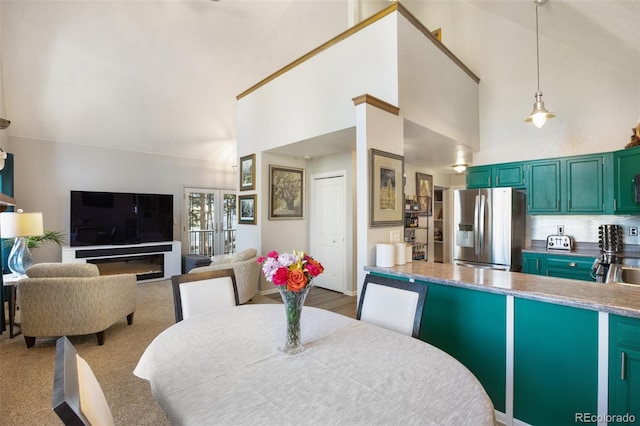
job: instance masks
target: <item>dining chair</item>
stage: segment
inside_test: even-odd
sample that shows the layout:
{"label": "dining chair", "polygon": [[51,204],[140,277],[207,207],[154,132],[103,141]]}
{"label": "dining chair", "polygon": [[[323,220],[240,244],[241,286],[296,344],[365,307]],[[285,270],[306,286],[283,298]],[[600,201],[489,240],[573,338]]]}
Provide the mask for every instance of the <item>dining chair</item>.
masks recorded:
{"label": "dining chair", "polygon": [[419,283],[368,274],[365,279],[361,292],[356,318],[363,321],[417,338],[420,333],[422,316],[428,289],[428,285],[424,283]]}
{"label": "dining chair", "polygon": [[54,368],[53,403],[53,409],[65,425],[74,426],[82,425],[107,426],[115,425],[112,414],[100,385],[88,363],[81,357],[67,337],[63,336],[57,340]]}
{"label": "dining chair", "polygon": [[233,269],[226,269],[222,270],[176,275],[172,277],[172,282],[176,323],[199,313],[222,307],[229,307],[239,305],[238,291],[234,271]]}

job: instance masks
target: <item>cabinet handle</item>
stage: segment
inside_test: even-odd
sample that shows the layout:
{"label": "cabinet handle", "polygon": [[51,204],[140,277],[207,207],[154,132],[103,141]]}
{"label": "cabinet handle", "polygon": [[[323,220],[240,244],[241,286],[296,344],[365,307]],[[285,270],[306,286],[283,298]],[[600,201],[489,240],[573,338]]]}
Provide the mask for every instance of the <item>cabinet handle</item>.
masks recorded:
{"label": "cabinet handle", "polygon": [[560,200],[557,200],[557,206],[556,208],[559,212],[560,208]]}
{"label": "cabinet handle", "polygon": [[488,187],[491,187],[491,180],[489,175],[488,180]]}
{"label": "cabinet handle", "polygon": [[626,356],[625,352],[622,352],[621,355],[621,372],[620,379],[622,380],[626,380],[625,375],[625,366]]}
{"label": "cabinet handle", "polygon": [[567,211],[570,211],[571,208],[570,207],[571,203],[570,200],[571,199],[567,200]]}
{"label": "cabinet handle", "polygon": [[499,176],[496,176],[496,186],[499,186]]}
{"label": "cabinet handle", "polygon": [[570,267],[575,267],[577,266],[575,262],[571,262],[567,265]]}
{"label": "cabinet handle", "polygon": [[617,211],[617,201],[614,197],[613,204],[614,208],[613,206],[614,211]]}
{"label": "cabinet handle", "polygon": [[540,268],[540,263],[539,265],[540,259],[538,258],[536,258],[536,269],[539,270]]}

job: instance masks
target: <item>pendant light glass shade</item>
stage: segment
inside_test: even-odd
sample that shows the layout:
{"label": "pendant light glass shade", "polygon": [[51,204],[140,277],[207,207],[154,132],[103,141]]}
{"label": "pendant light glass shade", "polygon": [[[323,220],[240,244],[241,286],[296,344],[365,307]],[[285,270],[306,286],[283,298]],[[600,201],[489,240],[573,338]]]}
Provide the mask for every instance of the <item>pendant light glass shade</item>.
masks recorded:
{"label": "pendant light glass shade", "polygon": [[538,89],[535,95],[535,100],[533,110],[530,115],[525,118],[524,122],[532,122],[537,128],[541,128],[546,123],[547,119],[551,119],[557,115],[546,110],[542,97],[542,93],[540,90],[539,51],[539,42],[538,19],[538,8],[546,3],[547,0],[534,0],[536,7],[536,48],[537,70],[537,77]]}

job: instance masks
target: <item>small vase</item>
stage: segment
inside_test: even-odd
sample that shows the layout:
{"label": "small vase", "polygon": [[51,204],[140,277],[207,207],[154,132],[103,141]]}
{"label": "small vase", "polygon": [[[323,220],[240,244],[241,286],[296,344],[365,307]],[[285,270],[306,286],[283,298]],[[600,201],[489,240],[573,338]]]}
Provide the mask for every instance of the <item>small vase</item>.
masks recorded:
{"label": "small vase", "polygon": [[278,288],[285,307],[285,311],[287,320],[287,328],[285,345],[283,351],[289,355],[294,355],[302,353],[305,349],[301,342],[300,321],[301,313],[310,285],[308,285],[298,292],[294,292],[281,287]]}

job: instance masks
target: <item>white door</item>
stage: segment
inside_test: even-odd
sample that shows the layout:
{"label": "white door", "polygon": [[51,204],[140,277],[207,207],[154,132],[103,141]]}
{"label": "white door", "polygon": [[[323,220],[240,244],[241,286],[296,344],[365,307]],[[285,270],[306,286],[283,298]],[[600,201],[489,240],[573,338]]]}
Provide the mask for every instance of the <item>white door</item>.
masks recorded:
{"label": "white door", "polygon": [[198,254],[210,256],[235,252],[235,237],[237,221],[236,196],[235,192],[230,190],[191,188],[184,188],[182,239],[183,246],[187,248],[188,254]]}
{"label": "white door", "polygon": [[311,255],[316,259],[321,262],[325,269],[324,273],[313,279],[314,285],[339,292],[345,292],[346,276],[345,234],[346,224],[346,193],[344,172],[322,175],[316,175],[312,178],[310,219],[311,225]]}

